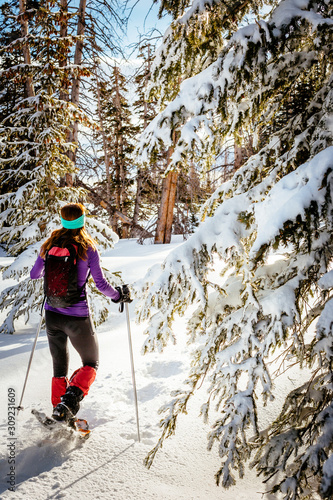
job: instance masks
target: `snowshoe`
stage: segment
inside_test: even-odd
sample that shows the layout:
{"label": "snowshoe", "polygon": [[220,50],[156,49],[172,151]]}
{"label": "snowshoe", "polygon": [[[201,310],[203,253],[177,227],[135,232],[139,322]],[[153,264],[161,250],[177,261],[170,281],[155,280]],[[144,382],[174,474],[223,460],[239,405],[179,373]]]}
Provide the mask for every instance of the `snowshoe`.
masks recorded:
{"label": "snowshoe", "polygon": [[79,419],[75,417],[71,418],[66,421],[64,420],[60,421],[53,418],[49,417],[44,413],[34,409],[31,412],[43,426],[51,431],[55,434],[57,438],[67,437],[67,438],[73,435],[77,435],[81,438],[87,439],[91,431],[90,431],[88,423],[85,419]]}

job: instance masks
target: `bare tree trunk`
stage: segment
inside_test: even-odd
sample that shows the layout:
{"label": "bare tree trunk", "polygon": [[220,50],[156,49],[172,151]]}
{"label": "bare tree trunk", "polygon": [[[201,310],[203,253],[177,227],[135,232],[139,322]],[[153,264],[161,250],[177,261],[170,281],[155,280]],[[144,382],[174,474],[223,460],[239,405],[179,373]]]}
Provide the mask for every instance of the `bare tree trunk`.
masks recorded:
{"label": "bare tree trunk", "polygon": [[[171,239],[172,228],[174,207],[175,207],[176,193],[178,172],[174,171],[170,171],[163,179],[161,201],[159,209],[157,224],[154,243],[157,244],[161,244],[170,243]],[[169,165],[174,149],[174,146],[169,148],[167,156],[167,165]],[[177,138],[177,132],[173,131],[173,144],[176,144]]]}
{"label": "bare tree trunk", "polygon": [[[79,10],[78,14],[77,37],[83,37],[85,30],[85,24],[86,0],[80,0]],[[79,105],[80,90],[80,86],[81,78],[78,74],[74,79],[72,89],[71,100],[74,104]],[[83,43],[83,39],[79,38],[76,44],[74,58],[74,65],[79,67],[82,63],[83,49],[84,44]]]}
{"label": "bare tree trunk", "polygon": [[[60,38],[65,39],[68,35],[68,0],[60,0],[60,9],[61,13],[60,26]],[[68,83],[67,79],[63,79],[59,97],[61,101],[62,100],[68,102],[69,100],[68,87]],[[68,49],[65,53],[61,58],[59,62],[59,67],[64,68],[68,63]]]}
{"label": "bare tree trunk", "polygon": [[[86,0],[80,0],[78,15],[77,36],[83,37],[85,30],[85,26]],[[80,96],[80,88],[81,78],[78,74],[73,80],[71,96],[71,103],[78,105]],[[83,48],[83,39],[79,38],[76,43],[75,51],[74,56],[74,65],[78,68],[82,64]],[[77,142],[78,136],[78,123],[79,122],[75,121],[70,136],[70,142]],[[76,155],[76,148],[75,151],[69,151],[68,155],[71,160],[75,163]],[[73,185],[73,178],[71,184],[69,185]]]}
{"label": "bare tree trunk", "polygon": [[161,244],[170,243],[171,239],[174,206],[175,206],[176,191],[178,172],[169,172],[163,180],[162,185],[162,192],[157,224],[154,243],[157,244]]}
{"label": "bare tree trunk", "polygon": [[178,172],[173,171],[169,173],[170,177],[170,183],[168,203],[165,230],[164,243],[170,243],[172,234],[172,227],[174,216],[174,210],[176,198],[177,184]]}
{"label": "bare tree trunk", "polygon": [[242,146],[238,145],[235,143],[234,148],[234,171],[238,170],[245,162],[248,158],[254,154],[253,145],[253,138],[252,136],[248,136],[248,138],[243,140],[243,144]]}
{"label": "bare tree trunk", "polygon": [[140,208],[142,196],[143,177],[142,170],[138,167],[137,174],[137,185],[135,201],[133,217],[133,222],[138,223],[139,217]]}
{"label": "bare tree trunk", "polygon": [[162,187],[161,200],[159,208],[157,224],[154,242],[156,244],[161,244],[165,243],[165,228],[166,224],[168,207],[168,203],[170,188],[170,173],[162,180]]}
{"label": "bare tree trunk", "polygon": [[[26,39],[28,35],[28,21],[26,17],[26,0],[19,0],[19,11],[20,9],[19,21],[21,25],[21,34],[22,38]],[[26,97],[29,98],[35,96],[33,82],[31,77],[27,75],[25,83],[25,87]],[[30,48],[27,40],[25,40],[22,50],[23,51],[24,63],[27,65],[31,65],[31,59]]]}
{"label": "bare tree trunk", "polygon": [[234,171],[238,170],[243,163],[243,150],[241,146],[235,143],[234,148]]}

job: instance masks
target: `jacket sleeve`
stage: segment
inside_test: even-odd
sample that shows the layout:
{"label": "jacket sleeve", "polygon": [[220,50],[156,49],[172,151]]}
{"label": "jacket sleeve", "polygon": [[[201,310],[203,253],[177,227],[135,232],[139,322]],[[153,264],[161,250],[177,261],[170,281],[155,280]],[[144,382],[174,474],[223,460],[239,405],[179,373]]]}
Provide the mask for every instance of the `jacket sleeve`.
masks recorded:
{"label": "jacket sleeve", "polygon": [[45,262],[43,258],[39,255],[33,267],[30,272],[30,278],[33,279],[37,279],[44,276],[44,266]]}
{"label": "jacket sleeve", "polygon": [[109,284],[104,275],[100,263],[100,257],[98,251],[92,248],[89,248],[88,253],[88,264],[90,268],[91,274],[98,290],[102,292],[105,296],[109,297],[115,300],[119,299],[120,295],[118,291],[116,290]]}

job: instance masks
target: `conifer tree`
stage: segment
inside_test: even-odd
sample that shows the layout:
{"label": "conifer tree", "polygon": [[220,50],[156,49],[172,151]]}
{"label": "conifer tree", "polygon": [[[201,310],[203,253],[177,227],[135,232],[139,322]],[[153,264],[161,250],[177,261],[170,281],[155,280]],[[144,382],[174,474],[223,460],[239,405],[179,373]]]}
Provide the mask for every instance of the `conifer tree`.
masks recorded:
{"label": "conifer tree", "polygon": [[[192,2],[165,2],[161,1],[160,16],[166,11],[173,16],[174,20],[164,36],[163,42],[154,55],[154,63],[152,67],[152,82],[150,86],[150,96],[158,101],[158,105],[164,108],[168,102],[176,96],[183,80],[197,74],[206,69],[217,56],[225,43],[224,39],[228,37],[231,29],[235,28],[249,11],[257,12],[262,2],[236,2],[231,6],[221,2],[207,2],[203,4],[197,1]],[[162,192],[155,238],[155,243],[169,243],[171,239],[171,234],[176,195],[176,189],[180,169],[188,171],[193,163],[208,169],[212,166],[207,159],[219,153],[218,149],[222,146],[221,141],[216,138],[215,142],[202,140],[201,148],[198,152],[192,143],[191,152],[188,158],[181,157],[177,159],[177,166],[172,160],[176,144],[183,139],[178,134],[179,119],[175,112],[169,129],[172,134],[168,137],[164,136],[162,142],[167,152],[167,156],[162,187]],[[148,146],[149,132],[143,136],[147,139],[143,141],[147,149],[139,147],[139,152],[144,164],[148,161],[147,151],[154,154],[161,149],[159,145]],[[204,121],[200,124],[204,134]],[[188,141],[192,141],[193,137],[187,136]],[[201,161],[204,153],[205,159]]]}
{"label": "conifer tree", "polygon": [[[235,472],[243,477],[245,464],[254,450],[252,465],[265,476],[273,492],[280,492],[285,500],[311,498],[316,490],[322,498],[331,498],[333,489],[332,458],[332,271],[332,248],[333,92],[332,66],[333,42],[333,1],[313,1],[281,0],[265,20],[257,16],[254,22],[234,30],[246,11],[256,12],[260,5],[255,2],[195,2],[190,6],[181,2],[162,3],[181,16],[167,33],[161,50],[160,74],[165,75],[184,54],[173,57],[179,44],[189,45],[174,35],[175,30],[196,30],[200,21],[210,24],[210,13],[219,9],[222,14],[219,21],[227,31],[225,46],[216,52],[207,50],[206,54],[217,59],[195,75],[181,84],[179,93],[145,130],[141,145],[143,154],[148,156],[156,148],[170,146],[176,125],[179,135],[170,164],[176,166],[187,157],[191,158],[194,145],[202,155],[217,148],[219,141],[233,134],[248,132],[256,138],[255,152],[227,183],[222,185],[202,208],[202,222],[194,235],[166,259],[161,270],[155,267],[148,274],[144,285],[138,292],[142,298],[137,318],[149,321],[144,351],[160,350],[177,337],[171,326],[176,313],[184,315],[188,307],[196,303],[196,310],[187,321],[189,342],[195,343],[192,367],[184,386],[173,393],[173,399],[162,409],[161,438],[145,460],[149,467],[165,438],[174,434],[178,415],[187,411],[188,401],[204,380],[208,380],[208,395],[200,414],[207,423],[210,416],[215,422],[208,436],[209,450],[216,444],[222,465],[216,474],[216,482],[227,488],[235,483]],[[286,367],[297,364],[310,370],[303,383],[287,396],[281,412],[268,428],[263,429],[258,418],[258,398],[266,406],[279,390],[269,364],[277,355]],[[210,270],[219,259],[222,270],[220,279],[211,279]],[[195,47],[189,61],[196,61],[202,49]]]}
{"label": "conifer tree", "polygon": [[[0,121],[6,118],[17,103],[24,98],[25,88],[24,83],[20,82],[16,79],[11,77],[10,70],[11,66],[21,65],[23,62],[23,54],[16,46],[15,42],[20,36],[20,27],[13,20],[13,5],[6,3],[0,6],[1,12],[0,39],[1,57],[0,92]],[[13,188],[13,180],[9,175],[4,177],[0,186],[0,194],[4,193]],[[5,168],[3,164],[1,168]],[[4,47],[8,50],[3,50]]]}
{"label": "conifer tree", "polygon": [[109,178],[106,186],[110,193],[110,201],[115,208],[112,223],[113,230],[119,233],[121,237],[128,237],[128,224],[124,223],[119,224],[118,212],[126,216],[130,215],[131,207],[130,187],[132,183],[131,174],[133,163],[134,138],[137,133],[137,126],[133,125],[131,118],[131,113],[127,97],[126,78],[121,72],[118,66],[113,66],[110,81],[99,81],[98,88],[100,102],[101,118],[103,125],[103,131],[106,143],[101,160],[106,161],[105,152],[107,155],[107,160],[109,164]]}
{"label": "conifer tree", "polygon": [[[187,232],[195,223],[195,214],[198,210],[198,198],[202,202],[203,191],[200,186],[200,182],[193,161],[187,169],[183,169],[179,176],[175,174],[162,178],[170,155],[170,151],[160,150],[157,155],[152,155],[150,163],[138,166],[136,196],[134,214],[134,219],[139,216],[139,210],[141,205],[141,213],[156,215],[159,210],[159,216],[157,220],[157,229],[154,242],[163,243],[170,242],[172,228],[179,232]],[[153,93],[149,93],[152,75],[152,67],[154,63],[152,45],[148,43],[141,46],[138,55],[144,62],[135,78],[137,89],[138,98],[133,104],[139,116],[141,125],[140,133],[144,130],[156,115],[156,101],[153,97]],[[185,202],[185,208],[179,218],[180,205]],[[178,214],[174,221],[174,210],[176,203]],[[153,214],[151,210],[152,206],[154,210]],[[170,193],[172,193],[172,202]]]}
{"label": "conifer tree", "polygon": [[[32,282],[28,276],[42,242],[60,223],[59,211],[62,204],[71,201],[84,201],[85,191],[71,187],[61,187],[60,179],[68,174],[76,174],[76,168],[66,152],[75,150],[75,144],[68,142],[68,134],[74,122],[80,122],[87,126],[92,126],[86,114],[69,101],[60,99],[59,95],[70,72],[79,75],[80,69],[62,65],[63,55],[76,40],[66,36],[66,40],[59,36],[59,24],[63,13],[56,0],[28,9],[24,0],[20,0],[19,11],[14,1],[10,14],[20,28],[15,39],[1,48],[3,54],[13,49],[22,53],[22,64],[3,68],[3,78],[13,79],[24,91],[24,97],[16,100],[3,118],[0,127],[0,182],[12,187],[3,191],[0,197],[1,214],[0,219],[0,240],[10,255],[17,257],[13,263],[3,270],[3,278],[15,278],[18,284],[5,289],[0,297],[1,308],[9,312],[1,328],[1,332],[12,333],[15,329],[14,321],[22,315],[28,320],[31,311],[40,307],[43,296],[41,281]],[[108,247],[117,238],[110,229],[89,218],[87,228],[104,247]],[[100,322],[107,316],[106,302],[97,299],[93,304],[96,324]]]}
{"label": "conifer tree", "polygon": [[[144,61],[135,76],[136,91],[138,97],[133,104],[139,119],[140,123],[138,132],[141,133],[149,124],[156,114],[155,108],[155,104],[147,95],[148,87],[151,77],[151,69],[153,57],[153,49],[151,43],[144,43],[139,48],[138,57]],[[137,224],[140,218],[144,218],[144,214],[151,214],[151,205],[155,206],[157,202],[156,197],[157,185],[157,159],[154,159],[149,166],[145,166],[139,165],[137,169],[136,180],[136,192],[133,215],[133,221]]]}
{"label": "conifer tree", "polygon": [[[6,3],[0,6],[1,17],[0,34],[0,47],[9,47],[13,41],[13,46],[5,52],[2,50],[1,70],[4,70],[16,65],[22,63],[22,52],[15,47],[15,42],[20,36],[20,29],[13,21],[11,16],[13,13],[13,5]],[[18,100],[24,97],[24,88],[21,87],[4,73],[1,73],[0,80],[1,91],[0,96],[0,119],[5,118],[9,113],[9,111]]]}

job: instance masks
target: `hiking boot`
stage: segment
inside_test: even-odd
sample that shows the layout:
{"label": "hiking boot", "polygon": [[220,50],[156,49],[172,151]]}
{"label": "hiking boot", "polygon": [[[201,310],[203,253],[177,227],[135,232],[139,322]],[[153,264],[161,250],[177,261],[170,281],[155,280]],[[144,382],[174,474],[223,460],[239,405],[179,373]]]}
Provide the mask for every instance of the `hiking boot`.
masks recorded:
{"label": "hiking boot", "polygon": [[61,402],[55,407],[53,411],[52,416],[55,420],[69,422],[76,415],[79,410],[80,406],[80,402],[83,398],[83,391],[79,387],[73,386],[69,386],[66,391],[66,392],[61,398]]}
{"label": "hiking boot", "polygon": [[72,413],[68,407],[64,404],[60,402],[53,410],[52,417],[53,419],[58,421],[69,422],[74,417]]}

